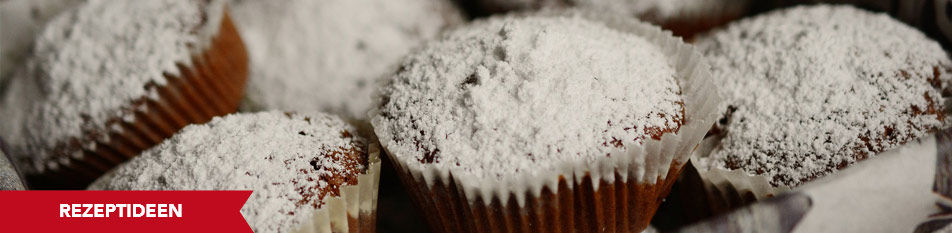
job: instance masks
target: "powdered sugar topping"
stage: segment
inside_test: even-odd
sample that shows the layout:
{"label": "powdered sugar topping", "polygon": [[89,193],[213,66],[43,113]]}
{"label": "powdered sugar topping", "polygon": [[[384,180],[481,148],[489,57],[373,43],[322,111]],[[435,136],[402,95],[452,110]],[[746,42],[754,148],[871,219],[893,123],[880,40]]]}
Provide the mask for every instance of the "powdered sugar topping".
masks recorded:
{"label": "powdered sugar topping", "polygon": [[490,180],[554,170],[562,162],[584,162],[607,156],[613,148],[646,140],[658,130],[675,131],[683,122],[683,109],[679,86],[674,77],[675,73],[658,47],[636,36],[611,29],[604,25],[575,16],[509,16],[479,21],[448,34],[442,41],[431,44],[408,57],[399,71],[388,80],[381,89],[381,105],[372,121],[383,145],[396,157],[412,166],[434,166],[440,169],[458,171],[454,176],[467,176]]}
{"label": "powdered sugar topping", "polygon": [[890,149],[950,124],[942,109],[943,98],[938,90],[949,82],[948,71],[952,65],[941,47],[914,29],[884,15],[871,13],[846,6],[819,5],[781,10],[738,22],[699,41],[698,46],[711,62],[716,83],[722,84],[720,91],[725,97],[726,120],[719,127],[727,131],[723,141],[712,153],[709,167],[742,169],[751,174],[765,175],[776,185],[796,186],[806,181],[825,175],[865,157]]}
{"label": "powdered sugar topping", "polygon": [[[144,1],[91,0],[52,20],[38,38],[28,65],[17,73],[17,91],[11,90],[5,98],[21,101],[5,101],[2,115],[7,119],[21,119],[4,123],[3,132],[12,147],[12,154],[29,163],[27,171],[42,170],[47,164],[66,155],[54,153],[53,149],[68,143],[68,139],[102,136],[117,122],[106,122],[111,119],[133,120],[132,102],[145,97],[158,98],[154,89],[165,84],[167,75],[177,75],[179,71],[177,64],[190,64],[190,56],[211,40],[208,31],[217,31],[222,5],[213,1],[152,0]],[[33,97],[12,97],[10,95],[29,95]],[[101,135],[88,134],[97,130]]]}
{"label": "powdered sugar topping", "polygon": [[324,195],[337,195],[322,190],[337,190],[341,185],[324,177],[356,177],[355,171],[365,171],[366,162],[355,167],[350,163],[353,159],[344,154],[354,150],[366,156],[365,139],[352,136],[342,136],[355,129],[338,118],[323,114],[284,114],[277,111],[217,117],[205,125],[192,125],[185,128],[172,138],[124,164],[92,185],[92,189],[127,190],[254,190],[252,195],[240,211],[255,232],[288,232],[310,219],[316,208],[320,208]]}
{"label": "powdered sugar topping", "polygon": [[234,18],[249,51],[251,63],[251,74],[243,109],[271,109],[298,111],[321,110],[364,119],[370,107],[370,98],[375,80],[393,69],[401,57],[424,41],[434,38],[444,28],[462,21],[459,10],[447,0],[308,0],[274,1],[248,0],[236,1],[232,8]]}

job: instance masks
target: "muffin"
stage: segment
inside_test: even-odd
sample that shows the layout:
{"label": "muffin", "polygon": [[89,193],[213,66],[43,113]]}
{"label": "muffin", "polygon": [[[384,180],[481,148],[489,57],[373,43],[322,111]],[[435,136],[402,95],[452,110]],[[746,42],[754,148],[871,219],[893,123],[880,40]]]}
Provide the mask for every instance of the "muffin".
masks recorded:
{"label": "muffin", "polygon": [[45,24],[51,19],[62,12],[81,3],[81,1],[71,0],[9,0],[0,2],[0,46],[0,93],[3,93],[4,82],[16,67],[21,66],[29,56],[33,43]]}
{"label": "muffin", "polygon": [[355,128],[336,117],[320,113],[304,114],[273,112],[219,116],[206,124],[188,126],[168,140],[120,166],[91,185],[89,189],[104,190],[254,190],[240,212],[255,232],[373,232],[373,221],[379,163],[376,151],[370,153],[366,139],[354,134]]}
{"label": "muffin", "polygon": [[950,126],[948,103],[949,71],[952,65],[941,47],[918,31],[883,14],[872,13],[846,6],[816,5],[778,10],[736,22],[725,28],[699,38],[696,45],[712,64],[714,79],[726,101],[720,108],[724,114],[697,151],[694,163],[686,166],[684,174],[674,187],[668,202],[659,211],[667,223],[658,225],[666,228],[692,222],[771,197],[837,171],[862,160]]}
{"label": "muffin", "polygon": [[737,22],[723,29],[699,38],[697,46],[711,63],[715,81],[726,101],[720,108],[723,114],[677,182],[668,201],[659,210],[665,223],[656,223],[666,229],[693,222],[765,199],[833,173],[848,166],[949,126],[948,93],[950,62],[941,47],[918,31],[882,14],[871,13],[847,6],[815,5],[778,10]]}
{"label": "muffin", "polygon": [[573,7],[586,8],[606,12],[628,15],[659,25],[663,28],[672,31],[675,35],[690,39],[695,35],[725,24],[741,17],[748,12],[751,4],[751,0],[522,0],[518,1],[504,0],[478,0],[471,4],[480,13],[494,13],[517,10],[526,10],[552,7],[556,8]]}
{"label": "muffin", "polygon": [[690,47],[656,27],[625,18],[584,11],[562,11],[488,18],[449,33],[440,41],[431,43],[406,58],[397,72],[383,82],[370,120],[382,145],[415,203],[423,210],[434,232],[552,232],[562,230],[581,232],[639,232],[647,227],[651,217],[692,150],[716,118],[717,97],[710,89],[706,65]]}
{"label": "muffin", "polygon": [[325,111],[365,121],[371,103],[370,98],[376,78],[392,70],[402,56],[423,42],[436,37],[444,28],[460,23],[462,19],[459,10],[447,0],[380,0],[358,1],[347,0],[315,1],[311,0],[269,1],[234,1],[232,8],[240,32],[247,45],[251,60],[250,75],[247,97],[242,105],[243,110]]}
{"label": "muffin", "polygon": [[712,63],[713,76],[725,101],[721,108],[724,114],[711,134],[722,138],[706,158],[701,159],[702,167],[744,171],[749,174],[764,176],[774,185],[796,187],[870,157],[951,125],[944,105],[947,93],[942,92],[949,84],[952,64],[941,47],[918,31],[883,14],[870,13],[847,6],[818,5],[797,7],[776,11],[741,21],[699,40],[698,47]]}
{"label": "muffin", "polygon": [[212,117],[236,111],[242,95],[247,74],[247,57],[241,40],[227,15],[222,1],[188,0],[131,1],[109,0],[90,0],[66,12],[49,22],[34,44],[32,57],[14,76],[0,106],[0,115],[5,119],[0,128],[14,163],[20,167],[33,187],[62,189],[81,188],[114,166],[157,144],[188,124],[208,122]]}

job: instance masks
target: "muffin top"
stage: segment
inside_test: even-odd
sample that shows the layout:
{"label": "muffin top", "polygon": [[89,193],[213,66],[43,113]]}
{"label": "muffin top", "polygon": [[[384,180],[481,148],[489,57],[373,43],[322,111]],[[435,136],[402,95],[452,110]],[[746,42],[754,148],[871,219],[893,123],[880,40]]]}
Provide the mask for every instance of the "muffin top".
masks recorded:
{"label": "muffin top", "polygon": [[210,41],[211,33],[217,32],[223,8],[221,1],[181,0],[130,1],[118,0],[90,0],[58,16],[50,22],[38,37],[28,64],[17,72],[5,94],[1,109],[4,120],[0,129],[11,146],[11,153],[30,164],[26,171],[43,170],[47,162],[67,156],[53,152],[53,148],[69,144],[67,140],[83,137],[106,137],[108,129],[117,125],[116,120],[133,121],[132,102],[146,98],[158,98],[157,88],[166,84],[168,75],[179,75],[178,64],[188,64],[194,51]]}
{"label": "muffin top", "polygon": [[326,114],[302,114],[270,112],[217,117],[207,124],[188,126],[171,138],[117,168],[91,185],[90,189],[123,190],[251,190],[255,191],[240,211],[255,232],[288,232],[311,217],[315,209],[321,207],[326,196],[339,196],[341,186],[357,184],[357,176],[367,170],[366,140],[351,134],[355,129],[340,119]]}
{"label": "muffin top", "polygon": [[780,10],[737,22],[700,40],[697,45],[710,61],[715,82],[720,84],[719,91],[725,98],[724,115],[713,133],[722,135],[723,139],[704,166],[743,170],[750,174],[765,175],[775,185],[796,186],[821,176],[949,125],[943,105],[945,100],[940,90],[948,85],[951,63],[941,47],[918,31],[882,14],[876,14],[845,6],[818,5]]}
{"label": "muffin top", "polygon": [[659,139],[663,133],[677,132],[684,121],[683,101],[675,70],[658,47],[639,37],[578,16],[505,16],[476,22],[447,34],[441,41],[430,44],[407,58],[397,72],[388,79],[380,89],[379,106],[372,121],[378,136],[390,153],[413,167],[435,167],[444,171],[452,170],[455,176],[467,176],[485,180],[496,180],[519,175],[533,175],[543,171],[553,171],[565,163],[584,164],[602,157],[611,156],[611,152],[648,140]]}
{"label": "muffin top", "polygon": [[424,41],[432,39],[446,27],[462,22],[459,10],[448,0],[304,0],[274,1],[244,0],[235,2],[230,9],[248,50],[250,58],[250,77],[246,97],[241,108],[250,110],[269,109],[292,111],[327,111],[358,119],[366,119],[371,105],[370,98],[376,79],[393,70],[400,58]]}

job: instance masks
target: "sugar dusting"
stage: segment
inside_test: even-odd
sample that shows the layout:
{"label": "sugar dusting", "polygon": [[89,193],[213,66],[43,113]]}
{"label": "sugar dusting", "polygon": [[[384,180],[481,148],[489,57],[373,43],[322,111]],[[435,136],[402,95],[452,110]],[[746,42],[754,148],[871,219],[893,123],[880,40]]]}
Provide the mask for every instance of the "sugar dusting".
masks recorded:
{"label": "sugar dusting", "polygon": [[806,181],[831,173],[840,167],[855,163],[857,159],[891,149],[949,124],[948,118],[940,119],[944,99],[938,90],[949,82],[948,70],[952,65],[940,46],[916,30],[884,15],[871,13],[845,6],[820,5],[787,9],[740,21],[699,41],[698,46],[711,62],[715,81],[721,84],[720,91],[726,98],[724,108],[729,116],[719,127],[726,130],[725,138],[712,153],[708,166],[732,169],[740,168],[748,173],[765,175],[776,185],[796,186]]}
{"label": "sugar dusting", "polygon": [[[255,191],[240,211],[255,232],[289,232],[310,218],[315,210],[315,204],[319,208],[323,198],[308,198],[307,196],[323,197],[329,193],[322,193],[330,185],[338,185],[321,178],[328,176],[340,177],[346,175],[345,164],[341,163],[343,149],[365,150],[366,141],[358,137],[342,137],[343,132],[355,132],[354,128],[338,118],[325,114],[285,114],[276,111],[217,117],[207,124],[188,126],[169,140],[122,165],[92,185],[91,189],[124,190],[251,190]],[[366,169],[362,164],[359,170]]]}
{"label": "sugar dusting", "polygon": [[316,110],[328,111],[362,119],[366,117],[375,80],[386,73],[391,71],[402,56],[425,41],[434,38],[444,28],[462,21],[459,10],[448,0],[303,0],[277,1],[245,0],[235,1],[231,8],[234,18],[249,51],[251,62],[251,74],[243,109],[270,109],[300,111]]}
{"label": "sugar dusting", "polygon": [[614,147],[646,140],[648,128],[677,127],[675,123],[683,120],[681,91],[674,77],[675,71],[658,47],[636,36],[613,30],[602,24],[586,20],[576,16],[520,17],[509,16],[480,21],[449,33],[442,41],[431,44],[407,58],[400,69],[381,87],[379,112],[371,119],[381,141],[393,155],[415,166],[433,166],[447,170],[460,169],[456,176],[469,176],[490,180],[554,170],[561,161],[593,161],[602,156],[607,156]]}
{"label": "sugar dusting", "polygon": [[166,83],[166,75],[177,75],[179,71],[176,64],[190,64],[190,55],[211,41],[209,31],[217,31],[221,8],[220,1],[198,1],[165,0],[145,1],[91,0],[52,19],[38,37],[28,64],[16,73],[9,92],[5,94],[0,114],[6,119],[14,119],[2,123],[3,136],[10,143],[16,162],[24,163],[25,172],[35,172],[53,168],[68,156],[54,152],[54,148],[67,144],[69,139],[90,136],[89,132],[104,132],[114,127],[118,122],[106,122],[110,119],[133,120],[131,102],[144,97],[158,98],[154,89]]}

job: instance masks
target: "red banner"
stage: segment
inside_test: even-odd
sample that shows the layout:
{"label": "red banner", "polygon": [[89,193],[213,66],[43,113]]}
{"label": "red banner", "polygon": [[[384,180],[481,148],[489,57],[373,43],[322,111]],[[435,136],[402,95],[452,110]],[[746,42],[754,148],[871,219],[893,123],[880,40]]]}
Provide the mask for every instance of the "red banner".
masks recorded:
{"label": "red banner", "polygon": [[0,191],[0,229],[4,232],[190,232],[251,232],[251,229],[240,213],[241,208],[252,192],[248,191]]}

